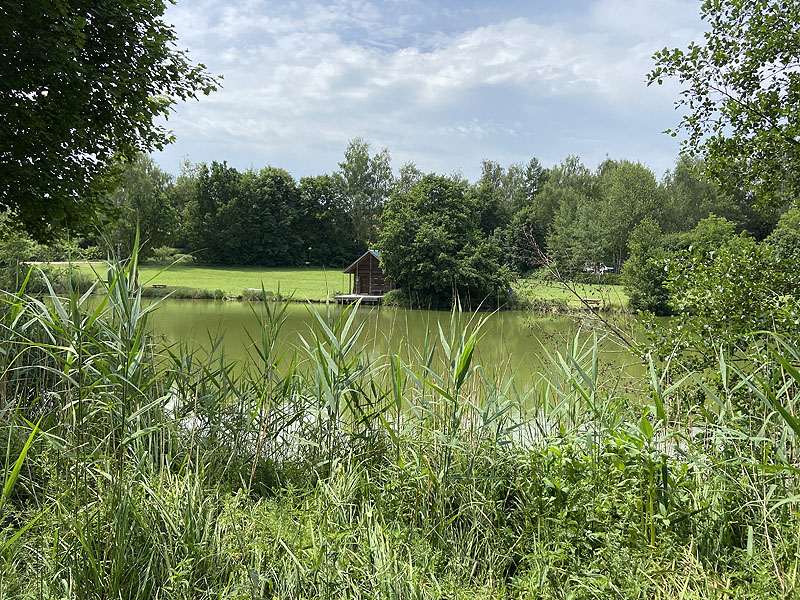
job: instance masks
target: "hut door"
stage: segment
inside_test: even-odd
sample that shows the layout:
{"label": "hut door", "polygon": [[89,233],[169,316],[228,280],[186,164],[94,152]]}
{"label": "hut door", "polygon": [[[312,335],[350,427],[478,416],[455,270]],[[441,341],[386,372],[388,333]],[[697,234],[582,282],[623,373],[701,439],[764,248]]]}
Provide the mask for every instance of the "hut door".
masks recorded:
{"label": "hut door", "polygon": [[359,277],[358,294],[370,294],[370,279],[369,275],[360,275]]}

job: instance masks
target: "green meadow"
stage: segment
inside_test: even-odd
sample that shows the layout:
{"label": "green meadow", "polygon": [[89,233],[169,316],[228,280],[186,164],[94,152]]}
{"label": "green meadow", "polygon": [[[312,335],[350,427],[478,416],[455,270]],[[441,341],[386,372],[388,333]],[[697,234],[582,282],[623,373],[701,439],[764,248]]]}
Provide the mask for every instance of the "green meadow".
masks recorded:
{"label": "green meadow", "polygon": [[[179,265],[166,267],[155,265],[141,265],[139,275],[139,284],[146,288],[156,285],[166,285],[169,291],[175,288],[213,291],[220,290],[228,297],[240,296],[244,290],[264,290],[301,300],[322,302],[339,293],[349,293],[349,277],[340,271],[319,267],[277,268]],[[521,301],[522,307],[540,300],[562,302],[572,308],[580,307],[580,298],[593,298],[601,300],[603,306],[608,308],[623,309],[627,306],[628,298],[622,286],[596,283],[578,283],[568,287],[559,282],[545,280],[540,277],[519,278],[514,284],[514,292]],[[92,263],[92,268],[98,271],[103,267],[98,263]],[[81,269],[86,269],[88,265],[84,263]]]}
{"label": "green meadow", "polygon": [[165,268],[161,266],[143,265],[140,268],[140,284],[146,286],[161,284],[174,287],[224,291],[226,296],[237,296],[242,294],[243,290],[254,289],[263,289],[286,297],[291,296],[299,300],[323,301],[331,298],[338,293],[347,293],[349,289],[348,276],[339,271],[316,267],[287,268],[237,267],[214,267],[175,265]]}

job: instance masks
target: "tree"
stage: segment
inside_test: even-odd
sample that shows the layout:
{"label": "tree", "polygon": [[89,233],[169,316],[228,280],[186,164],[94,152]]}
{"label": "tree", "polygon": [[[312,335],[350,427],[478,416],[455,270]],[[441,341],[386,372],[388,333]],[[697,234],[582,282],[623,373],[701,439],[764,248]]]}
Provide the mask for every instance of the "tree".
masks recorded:
{"label": "tree", "polygon": [[800,260],[800,207],[795,206],[782,215],[775,229],[764,241],[767,244],[771,247],[778,258],[785,261],[791,261],[796,265]]}
{"label": "tree", "polygon": [[670,313],[669,296],[664,284],[666,276],[665,263],[668,253],[664,248],[662,232],[658,223],[653,217],[646,217],[634,229],[628,241],[630,256],[623,266],[622,273],[622,280],[632,308],[639,310],[652,312],[657,315],[665,315]]}
{"label": "tree", "polygon": [[734,358],[750,351],[766,330],[795,337],[800,333],[796,292],[800,284],[795,262],[780,259],[769,244],[755,242],[753,238],[741,235],[732,238],[727,243],[711,252],[695,247],[680,252],[668,261],[665,284],[670,296],[670,303],[678,316],[668,324],[654,329],[656,342],[663,354],[685,349],[685,358],[701,366],[718,365],[719,350]]}
{"label": "tree", "polygon": [[365,250],[358,240],[354,225],[346,211],[343,201],[331,176],[325,174],[314,177],[305,177],[301,179],[299,187],[300,200],[305,210],[300,227],[303,233],[308,260],[314,264],[341,267],[347,266]]}
{"label": "tree", "polygon": [[[559,201],[558,209],[553,218],[547,239],[547,251],[559,268],[568,271],[576,271],[588,264],[595,265],[603,261],[604,239],[601,227],[601,213],[602,207],[600,201],[570,187],[558,188]],[[549,182],[540,196],[545,196],[551,185]]]}
{"label": "tree", "polygon": [[545,245],[546,230],[539,216],[536,206],[531,205],[522,209],[515,214],[506,231],[505,245],[509,262],[517,272],[523,272],[541,265],[541,255],[544,251]]}
{"label": "tree", "polygon": [[364,249],[377,239],[377,228],[381,212],[393,189],[394,181],[390,163],[390,155],[388,149],[384,148],[377,154],[370,156],[370,143],[361,138],[355,138],[348,143],[343,162],[339,163],[339,170],[333,174],[340,194],[346,203],[347,209],[353,221],[359,239]]}
{"label": "tree", "polygon": [[664,213],[660,223],[666,232],[681,233],[691,230],[702,219],[713,213],[736,223],[742,223],[746,220],[745,211],[747,202],[742,202],[733,194],[723,191],[717,183],[700,175],[703,169],[703,164],[701,160],[684,155],[679,158],[674,169],[666,173],[663,182],[665,197]]}
{"label": "tree", "polygon": [[800,197],[800,42],[797,31],[800,20],[800,3],[769,0],[704,0],[700,16],[709,24],[702,43],[690,43],[687,50],[665,48],[654,55],[656,66],[648,75],[648,82],[661,84],[664,77],[676,77],[684,88],[676,106],[689,110],[673,133],[684,130],[688,136],[683,143],[686,153],[703,156],[705,171],[731,188],[744,187],[753,193],[757,201],[765,205],[781,206]]}
{"label": "tree", "polygon": [[215,80],[206,73],[203,65],[192,65],[184,52],[175,49],[176,33],[162,20],[165,0],[12,0],[0,6],[0,207],[12,210],[14,219],[38,239],[52,238],[63,228],[78,228],[95,217],[96,210],[108,210],[106,193],[113,183],[110,175],[120,158],[134,159],[139,153],[163,148],[172,138],[156,120],[168,116],[175,102],[215,90]]}
{"label": "tree", "polygon": [[31,259],[36,245],[25,232],[20,230],[11,223],[7,212],[0,212],[0,290],[16,292],[24,279],[27,269],[20,263]]}
{"label": "tree", "polygon": [[426,176],[406,194],[394,194],[383,212],[380,243],[382,269],[386,274],[418,304],[425,307],[447,307],[457,295],[463,303],[476,305],[486,300],[492,303],[503,302],[508,296],[510,272],[501,262],[502,258],[498,244],[481,235],[474,197],[467,193],[465,183],[447,177],[430,174]]}
{"label": "tree", "polygon": [[601,180],[601,188],[603,193],[602,216],[602,225],[607,256],[613,259],[618,269],[627,257],[628,249],[628,240],[634,228],[646,217],[660,218],[663,204],[659,187],[652,172],[641,164],[627,161],[616,163],[610,163],[605,170]]}
{"label": "tree", "polygon": [[692,231],[684,233],[680,238],[681,245],[685,248],[693,249],[699,253],[707,254],[717,250],[731,242],[737,235],[735,224],[722,217],[712,214],[704,219],[700,220]]}
{"label": "tree", "polygon": [[411,161],[408,161],[402,165],[399,171],[399,176],[395,182],[395,191],[402,193],[406,193],[417,183],[424,177],[424,173]]}
{"label": "tree", "polygon": [[[213,161],[210,168],[204,164],[197,166],[195,177],[191,181],[195,188],[185,208],[185,238],[188,250],[195,253],[200,260],[213,264],[224,264],[230,257],[229,247],[230,241],[225,224],[221,223],[219,215],[238,193],[240,186],[241,173],[226,164]],[[248,222],[246,215],[238,214],[239,223]],[[237,223],[232,223],[231,226],[235,227]]]}
{"label": "tree", "polygon": [[542,166],[538,159],[532,157],[525,168],[525,172],[524,176],[526,192],[528,202],[531,202],[542,190],[549,178],[550,172]]}
{"label": "tree", "polygon": [[110,197],[110,202],[119,216],[109,237],[114,248],[118,249],[127,257],[133,249],[138,231],[140,239],[139,253],[142,258],[148,257],[154,248],[165,245],[176,224],[176,213],[168,198],[168,189],[171,182],[170,175],[160,170],[150,156],[140,155],[125,165],[120,184]]}
{"label": "tree", "polygon": [[475,184],[469,192],[475,197],[475,204],[480,214],[479,219],[479,227],[485,235],[491,235],[496,229],[505,227],[510,220],[512,213],[511,199],[508,193],[505,170],[498,162],[487,160],[482,160],[482,176]]}

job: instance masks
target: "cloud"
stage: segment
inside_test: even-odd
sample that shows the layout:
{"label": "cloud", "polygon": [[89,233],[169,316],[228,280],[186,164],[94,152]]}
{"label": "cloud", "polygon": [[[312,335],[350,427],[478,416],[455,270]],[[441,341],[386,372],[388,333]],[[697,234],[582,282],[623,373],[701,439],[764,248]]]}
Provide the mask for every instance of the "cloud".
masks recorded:
{"label": "cloud", "polygon": [[[271,163],[305,175],[333,170],[348,139],[361,135],[424,167],[442,170],[464,169],[472,177],[478,170],[482,152],[494,152],[521,160],[536,154],[544,156],[542,138],[551,136],[548,152],[569,142],[577,146],[563,153],[584,153],[580,140],[559,133],[570,123],[588,139],[602,139],[617,123],[647,123],[655,135],[675,120],[670,108],[677,92],[674,87],[648,88],[643,84],[653,51],[667,43],[680,45],[692,35],[687,7],[695,4],[674,0],[659,2],[600,0],[579,15],[569,15],[550,23],[537,23],[527,16],[507,18],[445,33],[424,20],[426,13],[408,1],[377,5],[361,0],[341,0],[323,4],[270,4],[253,0],[181,2],[168,13],[191,57],[224,76],[223,89],[199,102],[179,106],[169,123],[180,143],[165,153],[162,162],[175,161],[184,153],[194,160],[226,160],[238,166]],[[540,120],[563,125],[560,130],[547,129]],[[430,15],[451,8],[433,5]],[[326,163],[303,163],[303,156]],[[586,114],[592,114],[597,123],[587,123]],[[646,146],[631,139],[631,148]],[[538,131],[535,141],[528,133]]]}

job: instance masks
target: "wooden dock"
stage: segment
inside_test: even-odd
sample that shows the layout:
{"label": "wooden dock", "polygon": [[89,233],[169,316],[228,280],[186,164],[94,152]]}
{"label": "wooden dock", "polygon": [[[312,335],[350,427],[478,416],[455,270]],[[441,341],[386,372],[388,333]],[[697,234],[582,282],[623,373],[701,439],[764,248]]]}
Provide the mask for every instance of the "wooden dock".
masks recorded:
{"label": "wooden dock", "polygon": [[380,304],[382,297],[381,295],[371,295],[349,294],[341,295],[334,296],[334,300],[338,303],[343,304],[351,304],[360,300],[362,305],[376,305]]}

